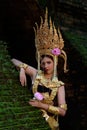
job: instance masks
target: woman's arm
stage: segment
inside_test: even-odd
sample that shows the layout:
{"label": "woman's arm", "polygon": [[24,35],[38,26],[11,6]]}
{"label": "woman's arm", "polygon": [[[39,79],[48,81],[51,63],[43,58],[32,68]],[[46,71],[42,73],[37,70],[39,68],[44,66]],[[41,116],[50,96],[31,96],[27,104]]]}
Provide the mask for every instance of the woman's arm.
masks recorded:
{"label": "woman's arm", "polygon": [[65,101],[65,93],[64,86],[63,86],[59,88],[58,93],[58,105],[59,103],[58,107],[47,104],[45,104],[36,100],[33,100],[33,99],[29,101],[29,104],[33,106],[38,108],[43,109],[51,113],[56,114],[63,116],[65,115],[67,109],[67,105]]}
{"label": "woman's arm", "polygon": [[64,116],[66,114],[67,106],[65,96],[65,87],[63,86],[61,86],[58,91],[58,104],[60,111],[60,115]]}
{"label": "woman's arm", "polygon": [[12,60],[11,60],[14,65],[18,68],[20,72],[19,75],[20,81],[22,86],[26,86],[27,82],[26,78],[26,74],[30,76],[32,81],[33,81],[36,75],[37,71],[36,69],[32,67],[27,64],[26,64],[19,60],[13,58]]}
{"label": "woman's arm", "polygon": [[57,114],[63,116],[66,114],[67,106],[65,99],[65,91],[64,86],[62,86],[58,89],[58,93],[57,96],[58,94],[57,98],[58,102],[58,107],[50,105],[49,104],[48,111],[49,112],[55,114]]}

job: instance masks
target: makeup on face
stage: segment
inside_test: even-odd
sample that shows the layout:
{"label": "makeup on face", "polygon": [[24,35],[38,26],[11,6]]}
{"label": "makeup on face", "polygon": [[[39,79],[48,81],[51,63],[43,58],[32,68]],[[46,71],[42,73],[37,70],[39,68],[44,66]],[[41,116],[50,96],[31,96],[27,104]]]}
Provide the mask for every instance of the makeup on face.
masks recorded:
{"label": "makeup on face", "polygon": [[54,63],[52,59],[48,57],[44,57],[41,61],[41,66],[42,70],[46,73],[53,73],[53,70],[54,66],[53,68],[54,64]]}

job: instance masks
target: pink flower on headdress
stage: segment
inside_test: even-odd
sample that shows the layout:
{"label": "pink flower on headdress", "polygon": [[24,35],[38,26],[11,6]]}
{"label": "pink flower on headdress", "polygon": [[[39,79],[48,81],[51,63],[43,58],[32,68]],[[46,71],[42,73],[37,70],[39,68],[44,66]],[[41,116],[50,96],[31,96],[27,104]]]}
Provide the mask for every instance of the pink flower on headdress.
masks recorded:
{"label": "pink flower on headdress", "polygon": [[37,91],[34,95],[34,96],[36,99],[41,101],[42,99],[43,101],[43,97],[44,98],[42,94],[38,92]]}
{"label": "pink flower on headdress", "polygon": [[59,48],[55,48],[52,50],[52,54],[56,55],[60,55],[61,53],[60,49]]}

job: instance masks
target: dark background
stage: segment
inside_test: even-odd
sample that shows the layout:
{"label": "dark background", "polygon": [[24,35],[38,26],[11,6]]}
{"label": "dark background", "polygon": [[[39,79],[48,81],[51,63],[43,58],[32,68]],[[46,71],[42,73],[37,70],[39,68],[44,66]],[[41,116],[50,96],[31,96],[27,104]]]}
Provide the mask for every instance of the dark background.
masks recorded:
{"label": "dark background", "polygon": [[[61,73],[60,76],[65,83],[66,93],[66,97],[68,105],[68,110],[66,116],[63,118],[59,117],[60,125],[61,130],[66,130],[64,129],[71,130],[87,130],[87,116],[86,102],[87,98],[86,89],[87,91],[86,69],[83,64],[81,60],[81,57],[75,48],[70,44],[69,45],[70,41],[65,37],[63,32],[63,28],[67,28],[80,31],[81,32],[87,33],[87,2],[85,1],[77,1],[71,0],[73,1],[67,0],[48,0],[43,2],[43,0],[35,1],[37,0],[0,0],[0,40],[3,41],[7,42],[8,46],[8,50],[11,57],[12,58],[16,58],[33,66],[36,67],[37,65],[36,59],[34,58],[35,56],[34,35],[33,26],[35,26],[35,22],[40,23],[40,16],[44,17],[45,8],[47,5],[49,12],[49,16],[50,14],[52,18],[56,25],[61,27],[61,30],[63,34],[63,37],[65,41],[65,49],[68,55],[69,71],[67,74]],[[30,78],[29,80],[29,86],[30,84]]]}

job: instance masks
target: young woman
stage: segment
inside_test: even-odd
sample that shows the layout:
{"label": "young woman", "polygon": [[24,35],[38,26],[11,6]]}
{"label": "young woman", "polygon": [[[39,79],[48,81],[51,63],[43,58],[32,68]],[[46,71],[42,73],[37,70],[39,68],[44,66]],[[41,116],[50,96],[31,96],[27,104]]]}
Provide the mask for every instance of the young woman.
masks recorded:
{"label": "young woman", "polygon": [[27,83],[26,78],[26,74],[30,76],[32,81],[32,90],[34,97],[34,98],[29,101],[29,105],[36,107],[42,111],[42,114],[45,119],[48,123],[51,129],[52,130],[59,130],[58,117],[59,115],[64,116],[66,112],[67,108],[67,105],[65,99],[65,93],[64,84],[63,82],[58,80],[57,72],[58,56],[60,55],[64,60],[64,70],[66,70],[66,61],[67,59],[66,54],[62,48],[64,47],[64,42],[62,38],[61,34],[59,30],[57,31],[55,27],[50,18],[49,22],[50,20],[50,24],[48,26],[48,17],[47,19],[48,13],[46,9],[45,19],[43,23],[43,19],[41,17],[41,23],[39,27],[36,23],[36,30],[34,27],[35,35],[35,41],[36,51],[37,55],[38,69],[36,69],[16,59],[12,59],[13,64],[18,67],[20,68],[20,81],[22,86],[25,86]]}
{"label": "young woman", "polygon": [[[41,57],[40,66],[41,64],[41,69],[38,73],[38,70],[16,59],[12,59],[13,64],[17,67],[20,68],[20,81],[22,86],[25,86],[27,84],[26,75],[26,74],[30,76],[32,81],[32,90],[35,96],[36,93],[37,95],[33,100],[32,98],[29,102],[29,105],[39,108],[43,113],[43,117],[45,118],[49,125],[52,130],[58,130],[59,128],[58,119],[58,115],[64,116],[66,112],[67,108],[67,105],[65,99],[65,94],[64,83],[60,81],[59,82],[57,78],[56,80],[53,79],[54,65],[53,57],[52,57],[48,55],[44,55]],[[42,95],[39,95],[37,94],[41,94]],[[40,93],[37,93],[38,92]]]}

